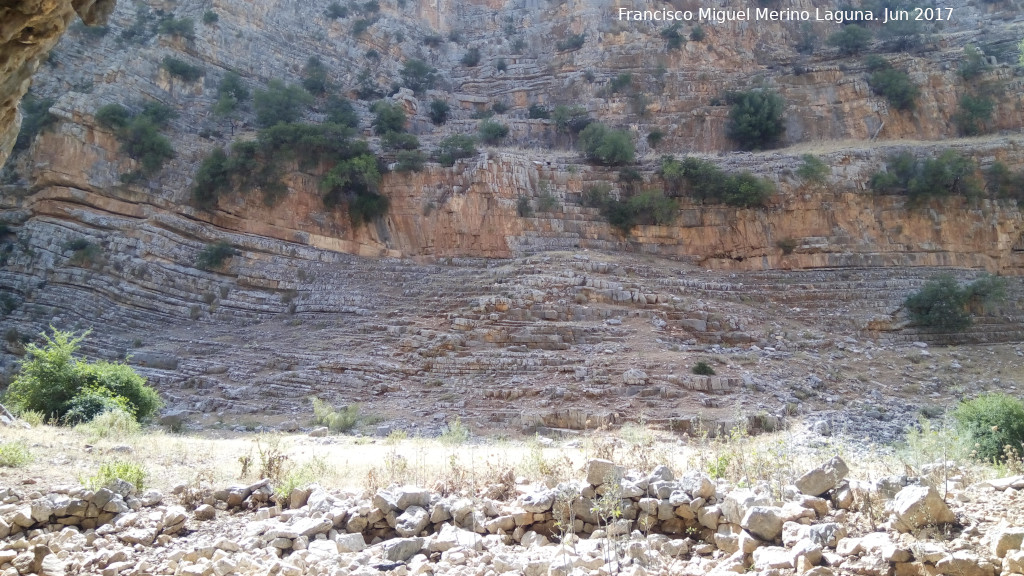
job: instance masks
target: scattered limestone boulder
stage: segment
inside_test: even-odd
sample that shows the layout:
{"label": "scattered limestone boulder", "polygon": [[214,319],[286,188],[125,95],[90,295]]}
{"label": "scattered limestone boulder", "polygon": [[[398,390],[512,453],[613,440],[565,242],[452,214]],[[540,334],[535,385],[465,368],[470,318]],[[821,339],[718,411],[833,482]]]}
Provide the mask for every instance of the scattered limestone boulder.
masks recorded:
{"label": "scattered limestone boulder", "polygon": [[837,542],[845,538],[846,534],[846,529],[836,523],[830,522],[812,525],[806,525],[791,521],[786,521],[783,526],[782,537],[783,545],[792,546],[801,540],[807,539],[823,547],[836,547]]}
{"label": "scattered limestone boulder", "polygon": [[740,524],[745,529],[753,535],[765,541],[773,541],[781,535],[784,522],[781,509],[777,507],[763,506],[753,506],[747,510]]}
{"label": "scattered limestone boulder", "polygon": [[411,538],[402,538],[391,540],[385,543],[384,548],[384,555],[385,559],[393,562],[405,562],[420,551],[423,546],[424,539],[420,537],[413,537]]}
{"label": "scattered limestone boulder", "polygon": [[841,564],[842,573],[850,572],[867,576],[891,576],[893,573],[893,566],[888,562],[878,556],[872,555],[867,555],[860,557],[850,557]]}
{"label": "scattered limestone boulder", "polygon": [[1016,551],[1011,551],[1006,554],[1004,561],[1004,568],[1007,572],[1020,574],[1024,573],[1024,550],[1018,550]]}
{"label": "scattered limestone boulder", "polygon": [[326,533],[333,527],[333,522],[326,518],[303,518],[294,523],[290,528],[299,536],[303,536],[308,538],[315,537],[317,534]]}
{"label": "scattered limestone boulder", "polygon": [[335,540],[337,546],[340,553],[350,553],[359,552],[366,548],[365,538],[359,533],[352,534],[338,534]]}
{"label": "scattered limestone boulder", "polygon": [[901,532],[908,532],[926,525],[954,523],[956,518],[934,488],[927,486],[907,486],[897,493],[891,507],[894,514],[893,528]]}
{"label": "scattered limestone boulder", "polygon": [[970,551],[962,550],[953,553],[936,562],[935,566],[936,570],[943,574],[954,574],[958,576],[994,576],[996,571],[995,566],[988,562],[981,559],[976,555]]}
{"label": "scattered limestone boulder", "polygon": [[400,536],[407,537],[411,537],[417,535],[426,528],[430,521],[428,512],[424,508],[417,506],[410,506],[397,518],[395,529]]}
{"label": "scattered limestone boulder", "polygon": [[760,497],[749,490],[739,489],[729,492],[724,499],[721,505],[723,515],[727,522],[734,524],[740,524],[744,516],[749,508],[755,505],[762,505],[767,506],[771,504],[770,500],[765,497]]}
{"label": "scattered limestone boulder", "polygon": [[413,506],[424,508],[429,507],[431,494],[427,489],[421,488],[414,486],[404,486],[395,490],[393,493],[395,503],[398,509],[405,510]]}
{"label": "scattered limestone boulder", "polygon": [[993,554],[1000,558],[1004,558],[1008,551],[1021,549],[1024,542],[1024,527],[1007,527],[1003,526],[994,530],[992,537],[992,550]]}
{"label": "scattered limestone boulder", "polygon": [[648,374],[642,370],[633,368],[626,370],[623,374],[623,382],[627,385],[643,385],[647,383],[649,379]]}
{"label": "scattered limestone boulder", "polygon": [[550,510],[557,496],[557,492],[553,490],[548,490],[524,495],[520,501],[520,504],[525,511],[536,514],[541,514]]}
{"label": "scattered limestone boulder", "polygon": [[194,515],[196,519],[202,521],[211,520],[216,517],[216,509],[212,506],[208,504],[204,504],[197,507],[194,511]]}
{"label": "scattered limestone boulder", "polygon": [[753,565],[754,569],[759,571],[773,569],[790,569],[794,568],[792,552],[784,547],[769,546],[757,548],[753,553]]}
{"label": "scattered limestone boulder", "polygon": [[698,471],[689,471],[681,477],[679,481],[680,489],[694,498],[702,498],[706,500],[715,495],[715,486],[709,476]]}
{"label": "scattered limestone boulder", "polygon": [[589,484],[593,486],[598,486],[608,483],[616,483],[620,482],[624,474],[624,470],[609,460],[599,459],[591,459],[587,465],[586,479]]}
{"label": "scattered limestone boulder", "polygon": [[796,480],[795,484],[802,493],[811,496],[820,496],[832,489],[849,473],[849,468],[839,456],[835,456],[825,464],[806,473]]}

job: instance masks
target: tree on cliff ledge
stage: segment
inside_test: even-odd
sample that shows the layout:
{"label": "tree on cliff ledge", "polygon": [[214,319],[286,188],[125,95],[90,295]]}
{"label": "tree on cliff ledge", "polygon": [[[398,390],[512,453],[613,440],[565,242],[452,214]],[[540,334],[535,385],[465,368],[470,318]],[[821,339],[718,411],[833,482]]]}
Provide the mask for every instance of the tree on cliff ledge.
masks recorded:
{"label": "tree on cliff ledge", "polygon": [[781,96],[775,92],[763,89],[759,89],[729,94],[728,101],[732,104],[727,131],[728,137],[736,142],[742,150],[755,150],[773,147],[778,143],[785,129],[782,120],[785,104]]}

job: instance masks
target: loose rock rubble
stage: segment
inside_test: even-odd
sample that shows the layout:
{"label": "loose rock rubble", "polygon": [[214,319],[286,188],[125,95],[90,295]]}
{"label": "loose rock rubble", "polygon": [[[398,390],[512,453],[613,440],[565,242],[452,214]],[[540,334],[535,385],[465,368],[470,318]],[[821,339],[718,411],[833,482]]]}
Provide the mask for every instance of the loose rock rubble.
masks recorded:
{"label": "loose rock rubble", "polygon": [[[139,492],[121,480],[95,491],[79,487],[59,489],[47,494],[0,490],[0,575],[7,576],[78,574],[124,575],[171,574],[176,576],[434,574],[557,576],[625,574],[719,574],[755,571],[766,576],[785,574],[891,576],[944,574],[988,576],[1021,574],[1024,560],[1023,476],[984,482],[948,493],[946,500],[923,478],[867,482],[846,478],[849,467],[837,456],[776,495],[767,486],[733,487],[692,470],[678,478],[664,465],[644,475],[596,458],[588,463],[585,481],[564,483],[550,489],[518,484],[515,498],[503,501],[477,495],[443,495],[416,486],[393,486],[370,495],[327,491],[315,484],[295,489],[285,498],[276,498],[268,480],[214,490],[179,487],[167,498],[155,491]],[[892,496],[890,486],[905,484]]]}

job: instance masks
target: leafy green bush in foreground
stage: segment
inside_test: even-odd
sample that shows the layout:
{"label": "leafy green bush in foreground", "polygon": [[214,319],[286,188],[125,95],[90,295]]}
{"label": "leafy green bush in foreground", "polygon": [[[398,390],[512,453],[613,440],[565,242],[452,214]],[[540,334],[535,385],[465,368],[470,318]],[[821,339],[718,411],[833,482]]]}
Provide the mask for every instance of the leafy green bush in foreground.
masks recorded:
{"label": "leafy green bush in foreground", "polygon": [[19,371],[5,395],[5,401],[15,412],[36,411],[43,413],[48,419],[55,419],[63,423],[72,424],[90,420],[97,415],[110,410],[121,409],[140,421],[152,417],[163,404],[156,390],[126,364],[103,361],[90,362],[73,356],[88,333],[75,337],[73,333],[54,330],[52,336],[42,335],[47,344],[41,347],[34,344],[25,345],[27,356],[21,363]]}
{"label": "leafy green bush in foreground", "polygon": [[1003,460],[1006,456],[1006,447],[1009,447],[1019,455],[1024,453],[1024,404],[1020,400],[1002,393],[990,393],[960,404],[954,414],[959,431],[968,434],[973,442],[978,456],[986,460]]}

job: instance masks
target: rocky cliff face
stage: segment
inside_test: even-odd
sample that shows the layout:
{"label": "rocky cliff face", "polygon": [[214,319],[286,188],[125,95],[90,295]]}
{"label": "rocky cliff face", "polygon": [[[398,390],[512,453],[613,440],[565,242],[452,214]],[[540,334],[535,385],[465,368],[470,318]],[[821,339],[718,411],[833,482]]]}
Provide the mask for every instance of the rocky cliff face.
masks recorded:
{"label": "rocky cliff face", "polygon": [[[312,246],[366,255],[505,257],[533,249],[586,246],[616,249],[636,245],[646,251],[728,268],[812,267],[846,265],[955,265],[1010,272],[1018,266],[1012,247],[1019,244],[1019,215],[1009,206],[951,201],[908,211],[902,199],[866,196],[863,185],[893,152],[908,148],[922,155],[937,153],[957,131],[958,98],[981,85],[1001,91],[988,131],[1012,130],[1024,124],[1019,85],[1009,61],[1019,29],[1011,6],[991,5],[961,9],[941,29],[921,35],[912,51],[886,54],[893,66],[906,71],[922,92],[913,111],[896,110],[869,88],[864,58],[843,56],[820,39],[835,31],[825,23],[761,22],[702,23],[703,41],[684,40],[679,49],[667,49],[663,26],[618,21],[616,3],[415,3],[395,1],[353,8],[343,19],[325,17],[326,3],[221,3],[211,9],[216,18],[201,24],[206,4],[185,1],[174,6],[129,2],[117,8],[107,35],[77,33],[67,39],[38,83],[38,93],[58,99],[51,111],[63,121],[17,162],[22,188],[40,192],[53,184],[114,197],[141,198],[223,228],[289,240],[302,236]],[[274,78],[297,81],[308,56],[318,55],[327,66],[329,82],[344,94],[373,83],[382,89],[400,79],[401,62],[418,57],[440,70],[440,83],[420,98],[403,91],[396,96],[411,114],[409,125],[428,149],[446,134],[476,132],[473,115],[500,101],[510,108],[496,118],[510,126],[509,149],[491,150],[450,170],[434,166],[419,174],[387,176],[382,189],[394,207],[386,220],[355,230],[344,215],[323,208],[312,174],[291,173],[285,202],[271,210],[248,198],[228,198],[211,214],[185,208],[197,165],[212,148],[246,136],[254,117],[243,111],[239,132],[210,112],[224,70],[238,71],[253,89]],[[638,230],[628,239],[617,235],[578,202],[583,189],[596,182],[617,180],[615,172],[589,167],[567,147],[573,138],[558,132],[550,120],[527,119],[528,105],[582,104],[596,119],[630,129],[646,162],[646,185],[657,186],[652,162],[660,153],[721,153],[735,147],[725,136],[729,107],[722,105],[726,91],[768,85],[786,100],[785,146],[801,144],[800,152],[823,150],[832,172],[826,187],[808,188],[791,174],[800,155],[794,152],[711,157],[729,168],[749,170],[773,180],[781,193],[766,211],[684,205],[676,228]],[[169,131],[177,156],[146,185],[122,186],[119,175],[136,167],[109,132],[97,126],[91,116],[104,103],[136,104],[146,98],[166,103],[179,112]],[[1018,141],[1010,137],[957,143],[957,148],[986,166],[996,159],[1019,164]],[[513,216],[517,198],[538,196],[541,186],[557,195],[561,209],[524,220]],[[981,45],[991,66],[968,83],[959,74],[965,44]],[[203,69],[199,81],[177,79],[159,65],[169,55]],[[440,127],[429,122],[427,107],[437,97],[453,105],[452,120]],[[183,35],[159,33],[160,21],[191,18],[195,32]],[[459,61],[468,50],[479,50],[481,63],[468,67]],[[655,151],[644,137],[655,129],[665,136]],[[781,255],[778,241],[797,242],[792,254]],[[565,47],[574,33],[584,40],[579,48]],[[611,81],[625,74],[629,80],[615,90]],[[355,104],[368,125],[367,102]],[[889,44],[878,40],[871,49],[885,51]],[[31,211],[31,196],[18,204]],[[124,36],[141,25],[141,36]]]}
{"label": "rocky cliff face", "polygon": [[[951,198],[910,205],[905,197],[874,195],[865,183],[897,151],[930,158],[951,147],[986,169],[999,160],[1014,170],[1024,166],[1020,80],[1011,60],[1022,27],[1013,5],[996,3],[958,8],[956,19],[923,36],[912,51],[896,53],[880,40],[869,46],[922,88],[914,111],[896,110],[870,89],[864,58],[844,56],[821,40],[839,27],[822,23],[703,23],[704,38],[668,50],[663,27],[616,21],[616,2],[384,1],[348,5],[346,17],[327,18],[328,2],[154,1],[119,2],[106,30],[69,32],[33,85],[58,120],[9,163],[0,192],[3,306],[9,339],[1,359],[10,374],[23,338],[48,326],[98,329],[92,352],[115,358],[129,350],[176,403],[202,413],[266,409],[267,397],[295,413],[309,392],[406,408],[425,421],[446,410],[489,422],[584,427],[590,422],[614,422],[619,402],[664,416],[700,405],[725,421],[735,412],[714,396],[717,384],[683,379],[691,355],[717,347],[758,346],[753,362],[781,362],[767,377],[733,363],[723,386],[738,391],[778,385],[773,414],[792,402],[790,350],[819,350],[863,337],[898,345],[924,339],[965,343],[1020,340],[1021,312],[1015,298],[970,330],[952,334],[909,328],[902,301],[940,268],[958,268],[963,281],[983,270],[1017,277],[1024,271],[1024,220],[1009,200]],[[438,84],[420,96],[403,89],[391,97],[409,112],[408,128],[429,152],[448,134],[475,134],[481,114],[498,101],[509,108],[494,117],[510,127],[509,138],[447,168],[434,163],[417,173],[387,173],[380,188],[392,205],[385,217],[354,227],[345,211],[324,207],[316,168],[288,165],[283,200],[269,208],[254,191],[229,194],[207,211],[194,207],[189,198],[199,164],[214,148],[255,137],[255,114],[246,106],[232,122],[213,115],[218,83],[230,69],[254,90],[275,79],[298,83],[308,57],[321,58],[334,92],[388,91],[406,60],[418,57],[439,70]],[[693,155],[771,180],[778,191],[765,208],[743,209],[684,201],[672,226],[640,226],[624,236],[581,201],[585,190],[602,182],[621,192],[618,170],[588,165],[551,120],[528,118],[529,105],[582,105],[594,119],[629,130],[639,150],[639,188],[661,186],[654,167],[660,154]],[[120,177],[138,168],[114,134],[94,119],[100,106],[117,103],[136,111],[153,99],[178,112],[165,129],[175,155],[158,173],[126,183]],[[737,154],[727,136],[726,92],[758,86],[775,89],[787,102],[781,149]],[[981,86],[999,93],[984,137],[960,139],[954,120],[961,96]],[[199,252],[215,241],[231,242],[239,254],[209,271],[196,266]],[[794,173],[804,153],[815,153],[830,167],[823,184],[808,184]],[[959,70],[966,44],[981,45],[989,65],[968,83]],[[203,71],[196,81],[171,76],[161,62],[174,57]],[[368,100],[353,100],[362,133],[374,147]],[[452,118],[440,127],[429,120],[433,98],[449,102]],[[429,408],[401,403],[409,390],[429,395]],[[560,395],[539,396],[535,382],[553,386]],[[646,140],[654,129],[665,135],[656,150]],[[474,67],[460,62],[474,48],[481,56]],[[304,120],[322,121],[322,100]],[[519,216],[521,202],[528,202],[534,214]],[[891,351],[862,349],[868,359]],[[625,379],[634,367],[648,376]],[[813,53],[798,52],[810,37]],[[798,379],[815,375],[808,364]],[[1008,290],[1019,297],[1019,279]]]}
{"label": "rocky cliff face", "polygon": [[4,164],[15,142],[22,121],[17,106],[29,87],[33,75],[50,50],[58,41],[76,14],[88,25],[102,24],[114,8],[115,0],[63,0],[57,1],[25,0],[5,3],[0,9],[0,55],[3,63],[0,67],[0,167]]}

